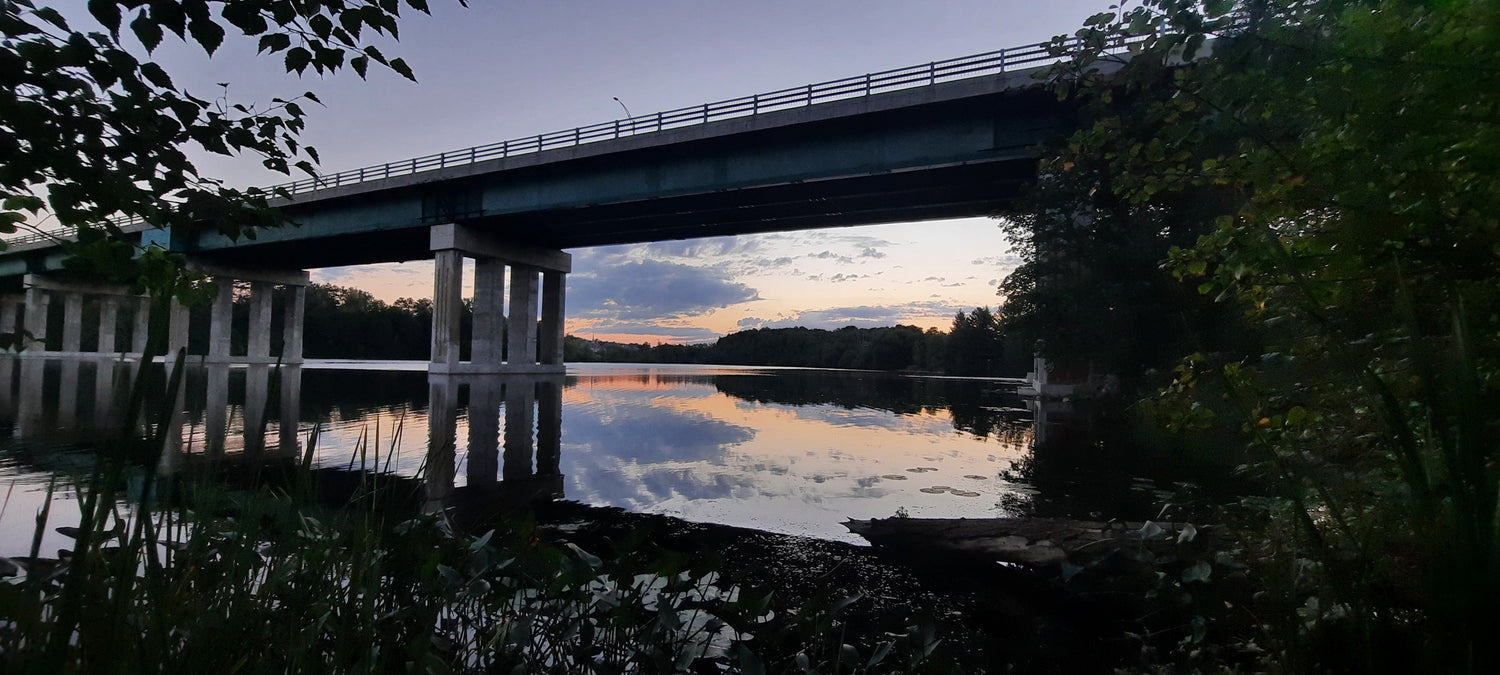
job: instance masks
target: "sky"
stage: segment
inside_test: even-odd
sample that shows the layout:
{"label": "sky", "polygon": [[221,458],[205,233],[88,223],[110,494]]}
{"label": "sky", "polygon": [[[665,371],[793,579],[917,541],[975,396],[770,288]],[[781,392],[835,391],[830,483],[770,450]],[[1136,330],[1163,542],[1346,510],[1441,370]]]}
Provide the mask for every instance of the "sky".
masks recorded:
{"label": "sky", "polygon": [[[266,106],[272,99],[314,90],[324,105],[311,107],[303,141],[319,149],[323,170],[331,172],[622,118],[622,104],[638,115],[1032,43],[1075,31],[1088,16],[1107,7],[1107,0],[695,0],[471,0],[468,10],[449,0],[430,0],[432,16],[404,12],[399,44],[380,46],[388,56],[401,56],[414,68],[417,84],[374,68],[364,82],[348,71],[327,77],[286,75],[278,57],[256,57],[252,40],[231,39],[210,59],[194,48],[166,43],[152,56],[171,72],[177,84],[201,96]],[[576,249],[567,290],[568,333],[584,337],[633,342],[699,342],[747,328],[801,325],[822,328],[912,325],[947,329],[957,311],[998,304],[997,284],[1016,263],[996,220],[980,218]],[[313,281],[363,288],[384,300],[432,296],[432,264],[423,262],[314,270]],[[197,157],[199,170],[240,186],[282,183],[287,177],[266,172],[254,158]]]}

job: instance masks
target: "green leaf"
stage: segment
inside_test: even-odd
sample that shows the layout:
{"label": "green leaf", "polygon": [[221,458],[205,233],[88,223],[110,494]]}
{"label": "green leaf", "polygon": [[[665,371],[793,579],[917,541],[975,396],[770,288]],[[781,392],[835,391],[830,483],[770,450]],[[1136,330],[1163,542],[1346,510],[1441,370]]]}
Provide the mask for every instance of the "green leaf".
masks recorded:
{"label": "green leaf", "polygon": [[333,28],[333,23],[327,16],[319,14],[313,17],[309,21],[309,26],[318,37],[326,40],[329,36]]}
{"label": "green leaf", "polygon": [[584,550],[570,542],[565,544],[566,548],[570,549],[582,561],[590,567],[596,569],[602,566],[603,562],[600,558]]}
{"label": "green leaf", "polygon": [[363,24],[363,18],[359,10],[355,9],[347,9],[339,13],[339,22],[344,29],[351,37],[356,39],[359,37]]}
{"label": "green leaf", "polygon": [[270,33],[259,37],[258,53],[270,52],[273,53],[285,50],[290,47],[291,42],[289,36],[283,33]]}
{"label": "green leaf", "polygon": [[187,18],[182,5],[177,2],[152,2],[150,6],[152,20],[171,31],[179,37],[185,36]]}
{"label": "green leaf", "polygon": [[391,59],[389,66],[395,71],[407,79],[413,82],[417,81],[410,67],[409,67],[402,58]]}
{"label": "green leaf", "polygon": [[211,56],[223,42],[225,33],[224,29],[212,20],[194,20],[188,25],[188,29],[193,38],[204,48],[207,53]]}
{"label": "green leaf", "polygon": [[364,48],[364,53],[376,62],[385,65],[390,65],[387,59],[377,47],[371,45]]}
{"label": "green leaf", "polygon": [[174,86],[168,74],[158,65],[152,62],[147,62],[140,66],[141,73],[152,84],[163,89],[174,89]]}
{"label": "green leaf", "polygon": [[114,0],[88,0],[88,9],[92,16],[102,25],[110,31],[111,35],[117,38],[121,21],[121,10]]}
{"label": "green leaf", "polygon": [[349,63],[359,77],[363,80],[366,76],[368,65],[368,57],[361,55],[350,59]]}
{"label": "green leaf", "polygon": [[153,51],[160,43],[163,37],[162,27],[155,21],[147,16],[147,12],[143,11],[130,24],[131,29],[149,53]]}
{"label": "green leaf", "polygon": [[1301,426],[1307,419],[1307,413],[1306,409],[1300,406],[1296,406],[1287,411],[1286,417],[1286,423],[1290,426]]}
{"label": "green leaf", "polygon": [[69,30],[65,20],[56,10],[50,7],[42,7],[34,11],[34,15],[43,20],[64,31]]}
{"label": "green leaf", "polygon": [[1193,565],[1185,569],[1182,574],[1182,579],[1184,583],[1195,583],[1193,582],[1205,583],[1210,580],[1212,568],[1209,562],[1200,560]]}
{"label": "green leaf", "polygon": [[287,72],[295,72],[299,75],[303,73],[312,60],[312,54],[304,47],[298,46],[287,51],[284,61],[284,65]]}

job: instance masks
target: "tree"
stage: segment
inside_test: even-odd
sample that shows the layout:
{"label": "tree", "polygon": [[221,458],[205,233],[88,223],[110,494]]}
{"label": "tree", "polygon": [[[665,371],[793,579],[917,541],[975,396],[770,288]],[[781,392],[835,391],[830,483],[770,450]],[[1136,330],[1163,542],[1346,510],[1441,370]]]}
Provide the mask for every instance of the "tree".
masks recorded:
{"label": "tree", "polygon": [[[1159,253],[1165,269],[1194,291],[1236,313],[1223,332],[1252,338],[1215,341],[1189,355],[1187,345],[1174,346],[1182,360],[1155,407],[1172,426],[1241,429],[1275,498],[1253,502],[1282,536],[1257,542],[1277,564],[1307,561],[1306,571],[1267,598],[1262,616],[1284,616],[1280,652],[1294,670],[1332,668],[1325,655],[1297,649],[1315,640],[1348,640],[1328,653],[1357,669],[1420,667],[1437,672],[1487,672],[1497,667],[1488,603],[1500,594],[1500,463],[1498,459],[1500,390],[1500,70],[1500,6],[1479,0],[1427,3],[1390,0],[1148,0],[1137,7],[1095,16],[1079,34],[1085,44],[1055,76],[1061,94],[1084,102],[1090,119],[1043,167],[1062,187],[1060,202],[1094,214],[1101,203],[1141,225],[1162,224],[1198,235]],[[1052,240],[1044,227],[1032,227],[1033,259],[1044,263]],[[1016,299],[1042,306],[1033,291],[1049,276],[1041,263]],[[1401,661],[1402,646],[1415,644],[1422,661]],[[1126,38],[1138,40],[1126,58],[1116,47]]]}
{"label": "tree", "polygon": [[977,307],[971,313],[957,312],[946,343],[945,373],[952,375],[991,376],[1001,374],[1004,352],[1003,335],[996,317],[987,307]]}
{"label": "tree", "polygon": [[[399,58],[387,58],[371,40],[398,37],[399,0],[88,0],[87,9],[104,31],[75,31],[61,12],[30,0],[0,0],[0,225],[0,233],[42,229],[45,220],[77,232],[76,269],[132,281],[145,278],[165,292],[183,289],[180,261],[158,254],[144,256],[110,237],[129,218],[186,232],[209,227],[232,237],[254,237],[255,228],[279,225],[280,215],[266,206],[273,193],[258,188],[235,189],[197,171],[189,158],[190,151],[257,156],[265,167],[283,173],[299,170],[313,176],[319,155],[299,139],[305,119],[304,102],[318,103],[311,92],[260,109],[179,89],[161,65],[137,56],[124,37],[132,35],[148,55],[172,36],[213,55],[231,31],[257,40],[260,52],[281,57],[288,73],[332,74],[348,66],[363,78],[373,62],[412,79],[411,69]],[[427,0],[404,0],[405,7],[427,13]]]}

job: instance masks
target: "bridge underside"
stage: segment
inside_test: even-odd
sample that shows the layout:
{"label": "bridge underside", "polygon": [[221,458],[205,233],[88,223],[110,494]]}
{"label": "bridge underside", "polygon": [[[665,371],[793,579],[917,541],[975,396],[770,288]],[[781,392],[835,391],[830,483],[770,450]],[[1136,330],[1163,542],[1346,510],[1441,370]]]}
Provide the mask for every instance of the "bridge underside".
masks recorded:
{"label": "bridge underside", "polygon": [[[969,217],[987,216],[1014,200],[1035,175],[1035,161],[1024,159],[840,178],[804,181],[771,186],[463,219],[453,221],[515,242],[554,250],[604,245]],[[248,265],[273,260],[289,267],[304,268],[407,261],[430,258],[428,225],[363,232],[327,238],[243,243],[233,248],[197,251],[195,255],[227,264]]]}

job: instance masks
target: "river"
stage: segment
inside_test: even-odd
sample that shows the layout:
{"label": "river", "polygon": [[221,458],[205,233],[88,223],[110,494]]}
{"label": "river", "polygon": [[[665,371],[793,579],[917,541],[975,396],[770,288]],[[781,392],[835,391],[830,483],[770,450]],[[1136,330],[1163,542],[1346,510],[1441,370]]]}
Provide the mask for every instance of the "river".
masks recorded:
{"label": "river", "polygon": [[[1047,482],[1056,494],[1044,494],[1036,479],[1035,442],[1067,418],[1065,403],[1042,408],[1016,395],[1017,381],[806,369],[662,365],[570,364],[564,377],[429,376],[421,362],[313,361],[299,368],[190,367],[174,415],[165,415],[172,450],[157,471],[176,470],[198,456],[300,456],[311,447],[314,466],[384,471],[424,481],[428,502],[436,505],[467,489],[499,489],[712,523],[859,543],[841,524],[844,520],[897,516],[981,518],[1048,511],[1048,515],[1087,516],[1089,490],[1073,480]],[[128,367],[107,362],[0,360],[0,463],[0,555],[24,555],[52,483],[52,523],[77,519],[71,483],[89,467],[91,439],[120,429],[113,402],[124,388]],[[67,545],[49,530],[43,551]]]}

